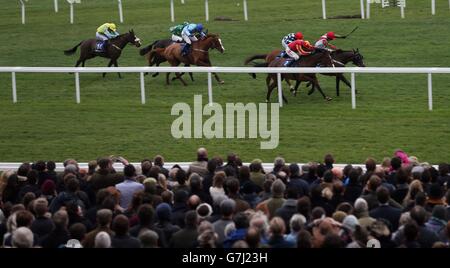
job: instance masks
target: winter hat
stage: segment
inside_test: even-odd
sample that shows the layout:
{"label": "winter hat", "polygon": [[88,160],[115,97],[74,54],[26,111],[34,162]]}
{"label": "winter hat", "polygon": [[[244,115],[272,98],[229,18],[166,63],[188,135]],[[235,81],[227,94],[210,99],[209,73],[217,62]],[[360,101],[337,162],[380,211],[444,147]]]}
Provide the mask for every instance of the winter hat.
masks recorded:
{"label": "winter hat", "polygon": [[171,207],[166,203],[160,203],[156,208],[156,213],[159,220],[162,220],[169,221],[171,217]]}
{"label": "winter hat", "polygon": [[345,217],[343,221],[343,226],[344,226],[353,232],[354,232],[357,225],[359,225],[358,219],[353,215],[349,215]]}

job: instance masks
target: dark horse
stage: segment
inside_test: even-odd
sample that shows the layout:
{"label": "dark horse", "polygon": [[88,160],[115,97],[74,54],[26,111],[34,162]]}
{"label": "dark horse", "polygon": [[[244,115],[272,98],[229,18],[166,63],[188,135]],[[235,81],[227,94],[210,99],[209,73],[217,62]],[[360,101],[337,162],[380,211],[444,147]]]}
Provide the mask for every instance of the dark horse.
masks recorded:
{"label": "dark horse", "polygon": [[[156,49],[164,49],[176,42],[171,39],[164,39],[162,40],[157,40],[149,45],[143,48],[139,52],[141,56],[145,56],[148,62],[148,66],[154,66],[152,65],[160,66],[160,64],[165,62],[168,60],[160,53],[156,53]],[[193,74],[189,73],[191,80],[194,81]],[[158,71],[151,76],[155,77],[159,75]],[[171,79],[175,81],[176,78]],[[190,65],[184,65],[187,67]],[[147,72],[146,75],[148,74]]]}
{"label": "dark horse", "polygon": [[[90,39],[82,41],[76,46],[69,50],[65,50],[64,53],[66,55],[73,55],[76,51],[79,46],[80,48],[80,57],[76,63],[75,67],[77,67],[81,64],[83,68],[85,65],[85,61],[98,56],[111,59],[109,63],[108,62],[108,67],[114,66],[118,67],[117,59],[121,56],[122,51],[128,43],[135,45],[136,47],[140,47],[141,45],[140,39],[136,36],[133,30],[130,30],[129,32],[118,36],[108,41],[108,45],[105,49],[105,52],[96,52],[96,47],[97,39]],[[106,73],[103,73],[103,77],[105,77]],[[121,77],[120,73],[117,74]]]}
{"label": "dark horse", "polygon": [[[207,36],[197,41],[192,43],[191,52],[186,56],[181,55],[182,48],[182,44],[178,43],[173,44],[164,49],[162,48],[155,49],[154,52],[163,57],[167,59],[171,66],[179,66],[181,62],[187,65],[193,65],[209,67],[212,66],[209,56],[209,49],[217,49],[220,53],[224,53],[225,49],[219,36],[214,34],[208,34]],[[186,86],[187,84],[182,77],[180,73],[176,73],[176,77]],[[225,82],[220,79],[218,75],[214,73],[215,78],[221,85]],[[171,73],[166,73],[166,83],[170,84],[169,78]]]}
{"label": "dark horse", "polygon": [[[350,51],[337,50],[330,53],[333,60],[336,67],[343,67],[350,62],[359,67],[365,67],[363,60],[363,56],[360,54],[358,49]],[[255,67],[266,67],[281,54],[281,50],[274,50],[268,54],[262,54],[254,55],[246,59],[245,62],[246,65],[252,62]],[[327,73],[322,75],[332,76],[336,76],[336,92],[339,97],[339,89],[340,81],[343,81],[347,86],[352,87],[348,81],[342,73]],[[286,80],[291,89],[292,93],[296,94],[301,81],[297,81],[295,87],[291,86],[289,80]],[[262,59],[265,61],[262,63],[257,63],[253,62],[253,61],[258,59]],[[315,88],[313,86],[308,94],[312,94]],[[253,78],[257,78],[255,74],[251,74]]]}
{"label": "dark horse", "polygon": [[[294,62],[289,66],[294,67],[315,67],[319,65],[323,67],[332,67],[333,65],[332,59],[329,51],[322,49],[318,49],[312,54],[307,56],[303,56],[297,61]],[[313,86],[317,87],[319,91],[322,95],[324,99],[328,101],[333,100],[324,94],[318,82],[316,75],[312,73],[285,73],[281,74],[282,80],[287,80],[304,81],[311,82]],[[270,97],[271,93],[275,87],[277,87],[277,73],[271,73],[266,77],[267,92],[266,101],[269,102]],[[268,64],[268,67],[283,67],[287,59],[279,57]],[[285,97],[282,93],[283,100],[287,103],[287,99]]]}
{"label": "dark horse", "polygon": [[[366,66],[363,61],[363,56],[359,53],[359,49],[348,51],[341,50],[331,51],[331,56],[336,67],[343,67],[351,61],[355,66],[360,67],[364,67]],[[351,89],[351,85],[343,73],[324,73],[321,75],[332,76],[336,76],[336,95],[339,96],[340,94],[340,81],[344,82]],[[291,91],[296,95],[297,91],[301,81],[297,81],[295,88]],[[308,95],[312,94],[315,89],[314,85],[308,93]]]}

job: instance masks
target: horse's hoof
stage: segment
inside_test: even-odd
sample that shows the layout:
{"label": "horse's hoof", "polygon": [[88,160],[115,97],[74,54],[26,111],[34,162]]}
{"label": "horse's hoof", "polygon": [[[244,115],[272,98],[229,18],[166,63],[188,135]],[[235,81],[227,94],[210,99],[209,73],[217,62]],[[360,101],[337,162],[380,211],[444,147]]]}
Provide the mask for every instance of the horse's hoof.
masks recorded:
{"label": "horse's hoof", "polygon": [[225,84],[225,81],[222,80],[218,83],[221,84]]}
{"label": "horse's hoof", "polygon": [[327,101],[331,101],[333,99],[330,97],[326,97],[325,100]]}
{"label": "horse's hoof", "polygon": [[312,90],[311,89],[308,93],[308,95],[310,95],[315,91]]}
{"label": "horse's hoof", "polygon": [[269,100],[268,99],[264,100],[267,102],[265,103],[269,103]]}

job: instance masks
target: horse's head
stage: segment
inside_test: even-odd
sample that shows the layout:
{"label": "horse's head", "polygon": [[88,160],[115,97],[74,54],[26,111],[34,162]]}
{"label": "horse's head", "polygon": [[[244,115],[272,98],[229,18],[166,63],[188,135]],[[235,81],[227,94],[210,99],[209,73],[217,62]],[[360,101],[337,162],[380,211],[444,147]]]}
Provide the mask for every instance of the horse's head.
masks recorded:
{"label": "horse's head", "polygon": [[223,45],[222,41],[219,35],[212,34],[208,34],[206,38],[212,40],[210,41],[211,43],[210,48],[215,49],[217,49],[220,53],[224,53],[225,49]]}
{"label": "horse's head", "polygon": [[140,38],[138,38],[135,34],[133,29],[132,29],[126,34],[127,36],[127,41],[137,47],[139,47],[141,46],[141,42]]}
{"label": "horse's head", "polygon": [[353,49],[353,57],[351,59],[352,63],[355,65],[359,67],[366,67],[366,66],[363,61],[363,56],[360,54],[359,49]]}

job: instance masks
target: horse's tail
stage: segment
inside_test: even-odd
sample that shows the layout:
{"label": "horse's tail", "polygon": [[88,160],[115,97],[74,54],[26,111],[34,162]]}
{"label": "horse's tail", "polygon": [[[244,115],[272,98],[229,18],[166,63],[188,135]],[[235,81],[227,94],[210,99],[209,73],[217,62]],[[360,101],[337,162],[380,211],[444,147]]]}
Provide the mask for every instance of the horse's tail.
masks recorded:
{"label": "horse's tail", "polygon": [[71,49],[67,50],[64,51],[64,54],[68,56],[73,55],[76,51],[79,46],[84,42],[82,40],[81,42]]}
{"label": "horse's tail", "polygon": [[268,54],[256,54],[258,55],[254,55],[249,57],[245,60],[244,64],[247,65],[254,60],[259,59],[266,59],[267,55]]}
{"label": "horse's tail", "polygon": [[158,40],[149,45],[141,49],[140,50],[139,54],[142,56],[143,56],[152,50],[154,45],[158,42]]}
{"label": "horse's tail", "polygon": [[[259,59],[263,59],[265,60],[267,56],[267,54],[256,54],[258,55],[254,55],[246,59],[244,63],[247,65],[254,60]],[[254,67],[268,67],[269,64],[266,62],[262,63],[253,63]],[[256,75],[255,73],[251,73],[250,76],[252,76],[253,79],[256,79]]]}

